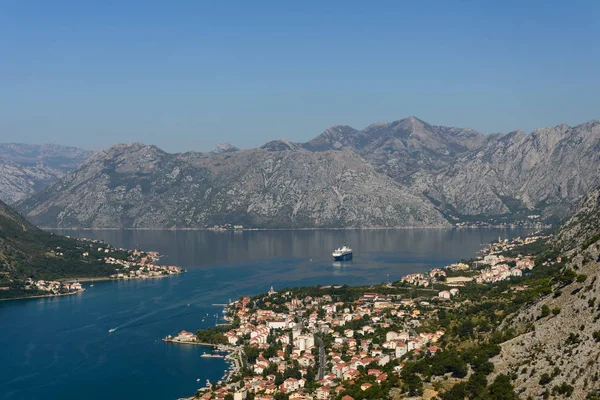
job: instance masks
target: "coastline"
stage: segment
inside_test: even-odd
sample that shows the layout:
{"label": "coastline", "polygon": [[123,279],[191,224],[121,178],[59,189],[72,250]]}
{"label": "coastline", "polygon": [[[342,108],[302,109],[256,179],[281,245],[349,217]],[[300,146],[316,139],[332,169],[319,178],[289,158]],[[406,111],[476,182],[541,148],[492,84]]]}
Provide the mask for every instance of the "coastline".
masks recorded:
{"label": "coastline", "polygon": [[[185,344],[196,345],[200,345],[200,346],[217,348],[222,345],[217,345],[209,343],[200,342],[194,341],[195,342],[189,341],[179,341],[171,339],[163,338],[162,341],[166,343]],[[231,350],[225,350],[228,351],[233,351]]]}
{"label": "coastline", "polygon": [[83,290],[74,291],[66,293],[53,294],[43,295],[30,296],[20,297],[1,299],[0,300],[1,301],[23,300],[30,299],[44,298],[55,297],[67,296],[81,293],[85,292],[85,289],[81,289]]}
{"label": "coastline", "polygon": [[130,277],[122,278],[124,277],[110,277],[88,278],[81,278],[83,279],[75,278],[63,278],[58,281],[70,283],[77,282],[94,282],[117,281],[140,280],[169,277],[175,275],[180,275],[188,271],[183,270],[182,272],[173,274],[159,275],[148,276]]}
{"label": "coastline", "polygon": [[57,279],[58,281],[67,283],[82,282],[94,282],[107,281],[114,280],[117,278],[113,278],[104,276],[102,277],[97,277],[93,278],[89,277],[79,278],[65,278]]}
{"label": "coastline", "polygon": [[191,228],[161,228],[139,227],[135,228],[111,227],[42,227],[39,229],[53,231],[57,230],[66,231],[198,231],[221,232],[241,232],[264,231],[313,231],[324,230],[328,231],[369,230],[397,230],[420,229],[513,229],[517,228],[530,229],[544,229],[549,228],[553,225],[544,225],[528,227],[510,224],[504,225],[490,225],[484,226],[468,225],[464,226],[444,225],[412,226],[382,227],[317,227],[289,228],[253,228],[237,229]]}
{"label": "coastline", "polygon": [[[182,274],[187,271],[183,270],[182,272],[175,274],[162,275],[154,276],[143,276],[132,278],[103,277],[89,278],[65,278],[57,279],[57,281],[66,283],[83,282],[98,282],[117,281],[142,280],[158,278],[162,278],[169,277],[173,275],[178,275]],[[53,294],[30,296],[26,296],[11,298],[0,299],[0,301],[25,300],[32,299],[66,296],[85,292],[86,289],[79,290],[65,293]]]}

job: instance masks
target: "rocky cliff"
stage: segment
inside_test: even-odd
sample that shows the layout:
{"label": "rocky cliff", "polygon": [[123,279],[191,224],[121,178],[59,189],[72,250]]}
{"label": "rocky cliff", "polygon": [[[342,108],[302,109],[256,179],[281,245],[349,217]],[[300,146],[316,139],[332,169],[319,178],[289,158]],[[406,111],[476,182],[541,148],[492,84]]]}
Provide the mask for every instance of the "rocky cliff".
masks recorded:
{"label": "rocky cliff", "polygon": [[416,194],[425,194],[448,218],[456,220],[486,218],[501,215],[516,215],[523,217],[533,214],[542,214],[543,218],[564,217],[572,204],[600,182],[600,121],[593,121],[573,127],[565,125],[536,129],[530,135],[520,131],[503,134],[482,135],[474,130],[431,125],[413,116],[396,122],[374,124],[360,131],[347,126],[335,126],[301,146],[312,151],[352,149],[371,163],[377,170],[408,186]]}
{"label": "rocky cliff", "polygon": [[505,373],[513,376],[515,385],[522,398],[562,398],[561,394],[574,399],[585,399],[598,394],[593,388],[598,386],[600,366],[600,270],[600,190],[593,190],[578,210],[555,236],[554,246],[567,261],[566,266],[561,270],[562,278],[553,277],[553,292],[524,308],[511,318],[508,327],[515,329],[517,336],[502,345],[502,352],[494,361],[496,368],[495,373]]}
{"label": "rocky cliff", "polygon": [[42,226],[76,227],[199,228],[228,224],[250,227],[348,227],[445,226],[449,223],[425,198],[415,195],[386,175],[380,174],[367,162],[351,150],[311,152],[284,141],[276,141],[263,148],[214,154],[193,153],[169,154],[155,147],[141,144],[118,145],[97,153],[73,172],[19,205],[29,219]]}
{"label": "rocky cliff", "polygon": [[10,144],[0,144],[0,199],[10,204],[47,186],[66,173],[73,170],[93,153],[92,152],[77,148],[51,144],[39,145],[34,145],[9,143]]}
{"label": "rocky cliff", "polygon": [[503,135],[496,135],[485,141],[484,145],[460,157],[442,171],[426,174],[412,187],[418,192],[426,192],[451,213],[458,215],[492,215],[514,213],[521,211],[528,213],[541,213],[546,217],[555,216],[564,217],[571,205],[600,183],[600,121],[591,121],[574,127],[562,125],[551,128],[536,129],[530,135],[519,131]]}

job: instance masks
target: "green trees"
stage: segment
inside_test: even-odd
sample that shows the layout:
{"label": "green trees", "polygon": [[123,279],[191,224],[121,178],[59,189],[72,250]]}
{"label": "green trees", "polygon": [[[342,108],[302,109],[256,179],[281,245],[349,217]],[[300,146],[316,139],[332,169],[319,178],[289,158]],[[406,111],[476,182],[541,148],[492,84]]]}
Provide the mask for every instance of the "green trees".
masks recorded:
{"label": "green trees", "polygon": [[573,386],[570,385],[565,382],[564,382],[560,385],[555,385],[552,390],[552,394],[556,396],[557,395],[563,395],[567,397],[570,397],[574,390]]}
{"label": "green trees", "polygon": [[493,383],[489,387],[489,395],[488,399],[493,400],[518,400],[518,395],[515,393],[514,388],[508,376],[504,374],[499,374],[496,378]]}
{"label": "green trees", "polygon": [[228,342],[227,338],[222,334],[222,330],[210,327],[205,330],[198,330],[196,333],[198,340],[203,343],[218,344],[227,344]]}
{"label": "green trees", "polygon": [[403,387],[403,391],[407,392],[409,396],[419,396],[423,394],[423,384],[421,378],[417,374],[413,372],[413,368],[409,367],[405,367],[400,374],[404,384]]}
{"label": "green trees", "polygon": [[548,373],[543,373],[541,377],[539,383],[541,385],[545,385],[551,382],[552,379]]}
{"label": "green trees", "polygon": [[541,309],[541,316],[542,318],[547,317],[550,313],[550,309],[548,305],[544,304]]}

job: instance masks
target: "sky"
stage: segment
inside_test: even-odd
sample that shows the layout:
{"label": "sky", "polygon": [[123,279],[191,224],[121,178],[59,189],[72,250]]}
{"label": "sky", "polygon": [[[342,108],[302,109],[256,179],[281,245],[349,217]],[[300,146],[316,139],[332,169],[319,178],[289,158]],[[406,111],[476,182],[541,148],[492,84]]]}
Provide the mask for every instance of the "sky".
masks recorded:
{"label": "sky", "polygon": [[221,141],[242,148],[255,147],[280,137],[303,143],[336,123],[362,129],[374,122],[397,120],[412,115],[435,125],[467,127],[486,133],[525,130],[565,123],[573,125],[600,118],[600,1],[312,1],[176,1],[0,0],[0,142],[56,143],[98,150],[113,144],[138,141],[159,146],[167,151],[208,151]]}

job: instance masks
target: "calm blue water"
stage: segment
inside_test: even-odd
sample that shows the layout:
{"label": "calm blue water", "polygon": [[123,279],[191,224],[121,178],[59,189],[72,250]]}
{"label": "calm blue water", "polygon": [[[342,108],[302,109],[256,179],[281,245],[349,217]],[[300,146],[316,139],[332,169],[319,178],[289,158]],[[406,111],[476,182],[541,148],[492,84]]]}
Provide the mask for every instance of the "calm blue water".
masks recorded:
{"label": "calm blue water", "polygon": [[[275,287],[326,284],[366,284],[398,279],[405,274],[442,266],[460,259],[472,257],[483,244],[495,238],[516,236],[525,232],[504,230],[392,230],[388,231],[285,231],[228,233],[186,231],[71,231],[62,233],[74,236],[102,239],[116,246],[159,251],[166,256],[162,262],[185,267],[189,272],[183,275],[155,280],[120,282],[98,282],[81,295],[0,303],[1,328],[0,333],[0,399],[59,399],[127,399],[134,395],[146,400],[169,399],[192,395],[207,379],[218,380],[228,366],[223,360],[199,357],[207,348],[163,343],[160,338],[183,329],[193,331],[213,324],[222,309],[211,305],[268,290],[271,285]],[[335,266],[330,259],[331,251],[342,243],[353,247],[355,254],[353,262]],[[107,330],[117,327],[112,334]]]}

